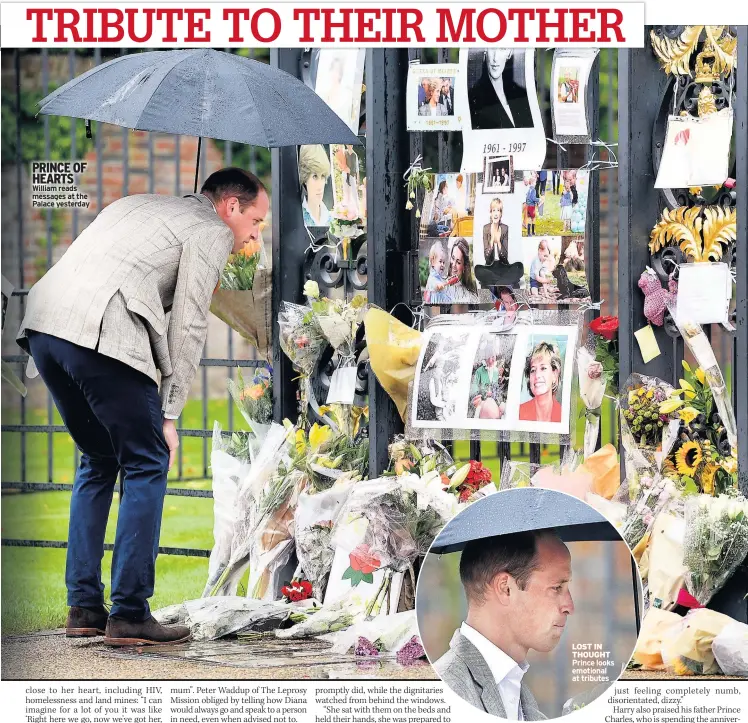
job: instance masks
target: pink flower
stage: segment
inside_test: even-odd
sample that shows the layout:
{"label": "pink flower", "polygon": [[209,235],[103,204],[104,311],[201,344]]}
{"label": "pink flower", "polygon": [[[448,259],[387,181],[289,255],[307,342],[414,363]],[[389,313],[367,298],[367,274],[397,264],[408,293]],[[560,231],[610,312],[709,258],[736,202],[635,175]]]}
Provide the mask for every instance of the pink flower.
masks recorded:
{"label": "pink flower", "polygon": [[594,361],[590,363],[587,371],[589,379],[599,379],[602,375],[603,371],[603,367],[602,362]]}

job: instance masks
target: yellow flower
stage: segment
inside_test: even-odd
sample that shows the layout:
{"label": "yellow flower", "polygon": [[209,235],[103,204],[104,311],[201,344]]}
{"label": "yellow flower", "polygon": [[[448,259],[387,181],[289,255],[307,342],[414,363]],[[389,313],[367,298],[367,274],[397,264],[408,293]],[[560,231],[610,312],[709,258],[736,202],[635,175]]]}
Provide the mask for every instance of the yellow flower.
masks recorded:
{"label": "yellow flower", "polygon": [[678,398],[669,398],[661,403],[659,407],[659,412],[662,414],[669,414],[673,412],[683,405],[683,401]]}
{"label": "yellow flower", "polygon": [[683,379],[680,379],[679,382],[681,388],[685,390],[691,392],[695,392],[694,388],[690,383]]}
{"label": "yellow flower", "polygon": [[701,464],[703,457],[701,448],[697,442],[690,441],[683,444],[676,454],[676,463],[677,471],[682,475],[693,476],[698,466]]}
{"label": "yellow flower", "polygon": [[678,414],[679,418],[686,424],[689,424],[701,413],[696,409],[690,406],[679,409]]}
{"label": "yellow flower", "polygon": [[646,396],[647,399],[652,399],[654,395],[653,389],[652,391],[651,389],[647,391]]}
{"label": "yellow flower", "polygon": [[720,466],[710,461],[709,463],[705,464],[700,475],[700,480],[702,491],[706,494],[714,495],[715,485],[715,476]]}
{"label": "yellow flower", "polygon": [[302,429],[297,429],[295,436],[295,447],[297,455],[300,455],[304,453],[307,445],[306,436]]}
{"label": "yellow flower", "polygon": [[691,391],[685,390],[684,391],[684,398],[688,400],[692,400],[696,397],[696,393]]}
{"label": "yellow flower", "polygon": [[686,361],[687,360],[682,360],[682,365],[685,371],[690,372],[691,372],[691,369],[689,365]]}
{"label": "yellow flower", "polygon": [[315,423],[309,431],[309,442],[312,452],[318,452],[332,437],[332,431],[330,427],[326,425],[320,425]]}
{"label": "yellow flower", "polygon": [[700,367],[698,367],[695,372],[695,375],[699,382],[703,385],[707,384],[706,383],[704,370]]}

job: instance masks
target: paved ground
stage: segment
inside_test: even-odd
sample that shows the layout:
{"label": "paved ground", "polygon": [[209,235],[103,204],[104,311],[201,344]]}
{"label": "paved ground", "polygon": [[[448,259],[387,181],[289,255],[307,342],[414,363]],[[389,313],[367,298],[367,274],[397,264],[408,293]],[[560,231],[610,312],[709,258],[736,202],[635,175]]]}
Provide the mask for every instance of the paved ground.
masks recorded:
{"label": "paved ground", "polygon": [[327,644],[314,640],[299,641],[259,640],[249,642],[219,641],[208,643],[190,643],[174,646],[138,647],[114,649],[103,645],[101,639],[67,640],[62,629],[21,636],[10,636],[2,638],[2,679],[52,680],[105,679],[175,679],[337,679],[376,678],[432,680],[436,678],[428,663],[405,667],[393,661],[362,661],[351,656],[334,656],[329,653]]}

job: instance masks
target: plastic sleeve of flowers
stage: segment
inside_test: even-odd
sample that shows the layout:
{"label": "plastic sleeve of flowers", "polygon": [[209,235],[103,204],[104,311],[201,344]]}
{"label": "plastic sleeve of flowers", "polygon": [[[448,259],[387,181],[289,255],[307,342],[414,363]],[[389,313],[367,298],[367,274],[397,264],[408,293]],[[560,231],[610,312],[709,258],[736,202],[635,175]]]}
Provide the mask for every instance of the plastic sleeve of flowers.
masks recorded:
{"label": "plastic sleeve of flowers", "polygon": [[585,418],[584,446],[583,446],[585,458],[592,454],[596,449],[600,423],[600,410],[605,391],[605,380],[602,374],[602,365],[596,361],[594,355],[585,347],[579,347],[576,357],[580,397],[587,410]]}
{"label": "plastic sleeve of flowers", "polygon": [[255,524],[249,553],[250,563],[250,573],[247,596],[264,600],[278,600],[281,596],[280,589],[284,582],[279,576],[294,552],[294,515],[299,492],[306,483],[306,477],[302,472],[296,470],[274,476],[263,491],[257,507],[257,518]]}
{"label": "plastic sleeve of flowers", "polygon": [[530,480],[533,474],[530,463],[511,460],[506,460],[502,466],[500,484],[500,491],[531,486]]}
{"label": "plastic sleeve of flowers", "polygon": [[315,365],[327,342],[320,328],[310,307],[304,306],[283,301],[278,317],[279,333],[279,342],[283,351],[297,369],[303,374],[307,376],[311,375]]}
{"label": "plastic sleeve of flowers", "polygon": [[152,612],[153,617],[162,625],[177,624],[187,624],[188,620],[188,614],[184,602],[182,602],[161,608]]}
{"label": "plastic sleeve of flowers", "polygon": [[[364,299],[363,295],[358,295],[350,302],[335,300],[323,300],[312,302],[316,321],[323,334],[334,350],[338,352],[341,358],[341,366],[349,366],[355,363],[354,349],[356,336],[367,309],[366,304],[359,301]],[[317,311],[320,305],[325,305],[325,311]]]}
{"label": "plastic sleeve of flowers", "polygon": [[334,547],[340,547],[347,552],[351,552],[362,542],[361,533],[363,527],[363,541],[368,547],[369,553],[378,559],[380,568],[389,567],[397,571],[403,571],[421,554],[414,530],[420,519],[417,504],[416,494],[403,488],[398,478],[382,478],[356,484],[333,526],[332,543]]}
{"label": "plastic sleeve of flowers", "polygon": [[266,631],[273,630],[287,620],[294,609],[284,603],[269,603],[237,596],[202,598],[185,602],[184,605],[188,614],[188,623],[193,639],[199,641],[208,641],[251,630],[256,631]]}
{"label": "plastic sleeve of flowers", "polygon": [[638,442],[626,418],[626,413],[629,408],[631,395],[641,390],[646,394],[652,392],[651,403],[653,407],[666,399],[674,389],[671,385],[658,378],[631,373],[622,388],[618,398],[621,444],[624,449],[623,457],[625,464],[627,476],[648,470],[652,474],[658,472],[677,439],[679,423],[677,419],[668,421],[658,434],[651,433],[653,437],[658,439],[658,445],[643,445]]}
{"label": "plastic sleeve of flowers", "polygon": [[414,635],[419,636],[416,615],[414,610],[389,615],[381,615],[371,620],[364,620],[356,623],[344,631],[325,636],[326,641],[333,643],[330,653],[335,654],[346,654],[355,649],[358,639],[362,637],[374,644],[380,653],[392,657],[405,645],[409,642]]}
{"label": "plastic sleeve of flowers", "polygon": [[716,497],[702,494],[688,498],[685,504],[686,530],[684,540],[684,563],[688,570],[686,577],[686,588],[702,605],[706,605],[712,597],[724,584],[748,554],[748,501],[741,495],[734,497],[723,495]]}
{"label": "plastic sleeve of flowers", "polygon": [[647,474],[643,474],[629,484],[629,494],[635,494],[635,499],[629,503],[620,530],[622,536],[629,546],[633,549],[651,529],[659,513],[664,510],[667,504],[677,493],[674,483],[666,478],[658,476],[653,477]]}
{"label": "plastic sleeve of flowers", "polygon": [[264,444],[246,476],[241,482],[236,499],[236,519],[230,559],[221,575],[210,592],[211,596],[230,594],[237,589],[238,583],[249,563],[249,555],[253,540],[253,535],[259,519],[258,509],[264,488],[271,482],[286,454],[286,441],[287,431],[282,425],[272,424]]}
{"label": "plastic sleeve of flowers", "polygon": [[[733,409],[725,380],[722,373],[710,342],[700,325],[682,322],[677,325],[682,336],[697,362],[704,371],[705,377],[711,390],[714,401],[725,429],[730,446],[736,456],[737,449],[737,427]],[[675,313],[671,314],[675,320]]]}
{"label": "plastic sleeve of flowers", "polygon": [[356,602],[349,594],[329,605],[325,606],[305,620],[288,628],[275,630],[276,637],[283,639],[298,639],[322,635],[333,632],[337,632],[348,628],[358,620],[363,619],[365,612],[365,605],[360,602]]}
{"label": "plastic sleeve of flowers", "polygon": [[260,446],[269,429],[272,418],[272,391],[265,384],[268,377],[258,375],[261,381],[255,381],[251,384],[247,384],[239,371],[238,380],[227,379],[227,388],[236,406],[255,437],[257,437],[256,448]]}
{"label": "plastic sleeve of flowers", "polygon": [[335,550],[331,543],[333,525],[352,489],[351,483],[343,483],[321,492],[311,494],[307,491],[302,491],[299,495],[295,512],[295,537],[297,557],[304,576],[312,585],[313,595],[318,599],[323,599],[334,557]]}
{"label": "plastic sleeve of flowers", "polygon": [[214,543],[209,560],[208,577],[203,596],[208,596],[228,564],[231,557],[232,544],[237,518],[237,509],[236,502],[240,484],[249,473],[250,465],[230,455],[226,450],[229,445],[222,437],[220,424],[215,421],[213,433],[213,445],[211,458],[214,525],[213,529]]}
{"label": "plastic sleeve of flowers", "polygon": [[734,620],[726,626],[714,639],[712,643],[712,652],[724,675],[748,677],[748,625]]}

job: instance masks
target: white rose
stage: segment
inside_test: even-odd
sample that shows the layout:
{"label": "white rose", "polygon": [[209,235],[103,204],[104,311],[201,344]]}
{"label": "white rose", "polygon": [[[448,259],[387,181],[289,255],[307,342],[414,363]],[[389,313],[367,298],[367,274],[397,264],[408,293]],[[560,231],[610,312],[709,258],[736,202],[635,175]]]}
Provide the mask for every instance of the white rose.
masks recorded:
{"label": "white rose", "polygon": [[307,280],[304,285],[303,290],[304,295],[311,298],[318,298],[320,295],[320,291],[319,286],[317,282],[313,280]]}

